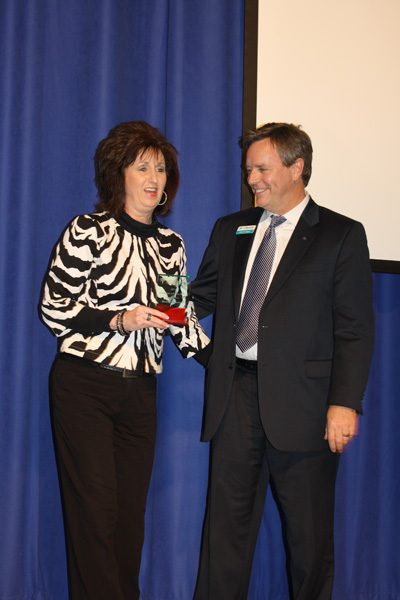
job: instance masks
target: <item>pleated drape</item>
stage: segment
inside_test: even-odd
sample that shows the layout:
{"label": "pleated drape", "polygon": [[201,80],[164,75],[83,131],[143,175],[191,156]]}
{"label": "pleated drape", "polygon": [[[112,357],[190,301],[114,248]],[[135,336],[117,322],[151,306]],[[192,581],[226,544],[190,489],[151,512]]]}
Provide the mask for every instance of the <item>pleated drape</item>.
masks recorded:
{"label": "pleated drape", "polygon": [[[1,383],[0,600],[64,600],[67,596],[63,524],[49,421],[48,374],[57,344],[38,319],[37,308],[42,280],[53,245],[66,224],[75,214],[91,211],[95,202],[92,159],[97,142],[119,121],[144,119],[163,130],[179,151],[182,183],[169,224],[185,236],[190,273],[194,273],[216,217],[240,207],[240,150],[237,142],[241,132],[243,31],[243,0],[72,0],[65,2],[50,0],[2,0],[0,8],[0,184],[1,206],[0,229],[1,340],[0,371]],[[208,447],[198,442],[201,424],[203,373],[201,367],[183,360],[174,348],[167,344],[164,375],[159,380],[159,439],[148,513],[141,586],[145,598],[189,598],[194,583],[207,477]]]}

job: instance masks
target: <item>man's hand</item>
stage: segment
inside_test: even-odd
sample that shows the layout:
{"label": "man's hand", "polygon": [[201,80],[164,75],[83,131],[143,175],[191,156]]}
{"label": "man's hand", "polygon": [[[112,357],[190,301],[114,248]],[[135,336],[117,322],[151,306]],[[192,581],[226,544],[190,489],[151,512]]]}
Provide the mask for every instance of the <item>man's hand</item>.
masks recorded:
{"label": "man's hand", "polygon": [[327,412],[327,420],[324,439],[328,441],[331,451],[341,453],[352,439],[357,435],[358,429],[358,413],[353,409],[341,406],[331,405]]}

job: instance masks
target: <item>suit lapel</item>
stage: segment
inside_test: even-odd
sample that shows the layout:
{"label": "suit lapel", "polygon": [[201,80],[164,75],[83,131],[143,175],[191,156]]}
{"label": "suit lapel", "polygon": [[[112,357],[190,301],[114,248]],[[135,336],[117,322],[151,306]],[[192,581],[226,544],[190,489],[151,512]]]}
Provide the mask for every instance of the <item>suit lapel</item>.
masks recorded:
{"label": "suit lapel", "polygon": [[[232,283],[234,312],[236,320],[237,318],[239,310],[243,284],[248,258],[254,239],[256,228],[252,234],[247,234],[235,235],[235,243],[233,269],[233,279]],[[243,214],[243,218],[240,223],[240,225],[254,225],[258,226],[259,221],[262,213],[262,209],[256,208],[245,212],[248,214]]]}
{"label": "suit lapel", "polygon": [[311,198],[303,212],[285,250],[267,293],[265,303],[266,304],[274,297],[291,274],[312,243],[318,231],[317,225],[319,221],[319,210],[317,205]]}

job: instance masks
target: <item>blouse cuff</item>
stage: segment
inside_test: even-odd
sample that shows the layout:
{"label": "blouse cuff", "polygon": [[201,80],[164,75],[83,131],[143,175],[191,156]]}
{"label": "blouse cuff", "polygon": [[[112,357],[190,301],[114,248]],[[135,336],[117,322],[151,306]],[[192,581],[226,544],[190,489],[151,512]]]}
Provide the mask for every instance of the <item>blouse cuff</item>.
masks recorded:
{"label": "blouse cuff", "polygon": [[119,310],[101,310],[85,306],[79,313],[68,322],[68,328],[69,328],[78,333],[85,335],[96,335],[107,331],[111,331],[110,326],[110,322],[114,316],[120,312]]}

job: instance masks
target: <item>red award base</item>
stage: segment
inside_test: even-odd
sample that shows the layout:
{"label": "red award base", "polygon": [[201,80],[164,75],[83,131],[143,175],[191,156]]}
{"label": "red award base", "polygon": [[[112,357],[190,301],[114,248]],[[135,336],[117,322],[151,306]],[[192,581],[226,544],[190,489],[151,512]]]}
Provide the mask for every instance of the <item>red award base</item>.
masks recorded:
{"label": "red award base", "polygon": [[167,313],[169,317],[168,323],[174,325],[182,326],[187,325],[188,321],[186,314],[185,308],[177,308],[171,307],[167,305],[161,304],[157,304],[155,308],[161,312]]}

